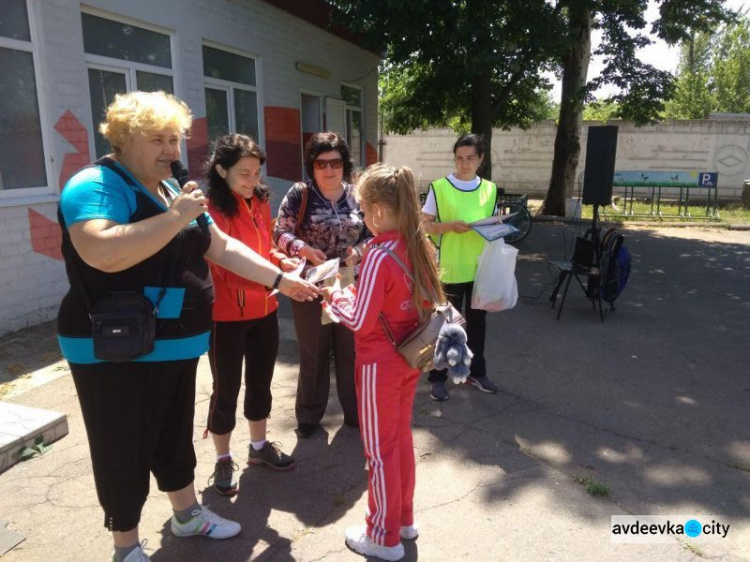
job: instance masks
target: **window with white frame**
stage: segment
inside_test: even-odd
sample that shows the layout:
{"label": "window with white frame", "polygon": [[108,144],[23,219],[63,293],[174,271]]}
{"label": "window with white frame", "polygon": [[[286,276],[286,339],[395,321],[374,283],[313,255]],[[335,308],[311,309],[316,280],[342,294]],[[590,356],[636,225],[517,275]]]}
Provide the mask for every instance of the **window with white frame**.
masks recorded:
{"label": "window with white frame", "polygon": [[363,166],[366,164],[364,157],[364,137],[362,93],[361,89],[354,87],[343,85],[341,87],[341,97],[346,103],[346,141],[350,148],[352,158],[356,165]]}
{"label": "window with white frame", "polygon": [[256,62],[254,58],[227,49],[203,45],[203,63],[205,83],[206,113],[209,136],[212,143],[219,136],[230,132],[245,134],[260,142],[259,134],[258,95],[256,68]]}
{"label": "window with white frame", "polygon": [[22,194],[21,190],[28,193],[29,188],[47,188],[48,180],[45,157],[43,127],[37,89],[37,74],[36,53],[26,0],[3,0],[0,21],[0,104],[0,194],[12,191],[14,195]]}
{"label": "window with white frame", "polygon": [[114,99],[116,94],[131,91],[165,91],[174,94],[174,77],[172,59],[171,36],[167,33],[105,18],[95,14],[82,12],[84,48],[87,63],[96,156],[100,157],[112,151],[109,144],[98,131],[98,125],[103,121],[106,109]]}

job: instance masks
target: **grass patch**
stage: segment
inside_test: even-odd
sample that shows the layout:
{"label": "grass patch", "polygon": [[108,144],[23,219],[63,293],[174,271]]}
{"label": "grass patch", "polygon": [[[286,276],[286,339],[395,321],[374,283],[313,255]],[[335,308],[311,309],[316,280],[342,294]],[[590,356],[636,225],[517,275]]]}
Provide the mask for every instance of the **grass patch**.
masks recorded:
{"label": "grass patch", "polygon": [[595,480],[593,477],[587,475],[577,476],[577,482],[584,486],[586,492],[591,495],[596,496],[608,496],[610,492],[608,485],[603,482]]}
{"label": "grass patch", "polygon": [[[683,221],[678,212],[680,210],[676,202],[662,202],[660,208],[661,216],[651,214],[652,209],[650,201],[634,201],[632,208],[633,215],[627,214],[631,209],[629,201],[627,205],[621,197],[617,203],[617,209],[610,206],[603,206],[599,208],[600,218],[604,220],[617,222],[638,221],[644,220],[657,222],[675,220]],[[719,221],[706,216],[706,206],[690,205],[688,209],[691,218],[686,220],[716,222],[716,224],[745,224],[750,225],[750,209],[745,208],[739,203],[730,203],[719,206]],[[582,208],[583,218],[592,219],[593,206],[587,205]],[[653,209],[656,213],[656,204]]]}

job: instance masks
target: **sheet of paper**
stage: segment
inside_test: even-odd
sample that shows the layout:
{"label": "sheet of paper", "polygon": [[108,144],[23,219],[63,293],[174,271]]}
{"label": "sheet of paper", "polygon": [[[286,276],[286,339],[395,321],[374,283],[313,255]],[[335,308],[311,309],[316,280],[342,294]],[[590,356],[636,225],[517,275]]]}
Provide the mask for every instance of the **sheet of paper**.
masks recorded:
{"label": "sheet of paper", "polygon": [[308,270],[306,278],[307,281],[314,284],[336,275],[339,271],[339,264],[340,262],[338,258],[334,258]]}
{"label": "sheet of paper", "polygon": [[502,217],[496,216],[492,216],[470,223],[470,226],[474,227],[475,226],[485,226],[495,224],[502,222]]}
{"label": "sheet of paper", "polygon": [[479,226],[486,226],[498,224],[508,221],[508,220],[513,217],[518,213],[512,213],[507,215],[491,216],[471,223],[468,225],[472,227]]}
{"label": "sheet of paper", "polygon": [[493,241],[519,231],[511,225],[502,223],[498,224],[483,226],[472,226],[472,229],[488,241]]}

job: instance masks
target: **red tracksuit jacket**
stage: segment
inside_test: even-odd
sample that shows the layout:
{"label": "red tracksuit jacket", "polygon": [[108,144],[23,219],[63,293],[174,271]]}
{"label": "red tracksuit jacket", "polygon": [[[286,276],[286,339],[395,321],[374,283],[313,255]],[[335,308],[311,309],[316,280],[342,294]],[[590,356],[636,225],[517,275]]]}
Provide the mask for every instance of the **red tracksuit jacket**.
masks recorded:
{"label": "red tracksuit jacket", "polygon": [[[213,321],[235,321],[256,319],[264,317],[276,310],[278,306],[276,297],[269,297],[269,293],[265,287],[257,283],[249,281],[209,261],[215,288],[215,301],[213,309]],[[281,258],[287,257],[271,247],[272,234],[271,227],[270,204],[266,201],[261,201],[254,195],[248,201],[232,191],[237,202],[238,212],[234,217],[227,217],[209,203],[209,213],[219,229],[230,236],[237,239],[263,257],[278,265]]]}
{"label": "red tracksuit jacket", "polygon": [[382,233],[373,239],[361,265],[359,278],[355,293],[348,291],[337,291],[332,295],[331,306],[341,319],[341,323],[355,332],[356,363],[361,364],[400,356],[388,339],[378,317],[382,311],[397,342],[402,341],[418,327],[419,315],[413,305],[412,282],[398,264],[380,247],[388,247],[410,268],[405,243],[397,232]]}

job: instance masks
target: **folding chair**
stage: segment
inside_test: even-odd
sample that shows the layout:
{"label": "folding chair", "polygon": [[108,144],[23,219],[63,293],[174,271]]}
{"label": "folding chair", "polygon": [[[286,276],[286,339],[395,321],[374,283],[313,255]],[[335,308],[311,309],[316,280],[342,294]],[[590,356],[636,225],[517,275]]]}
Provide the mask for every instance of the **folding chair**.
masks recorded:
{"label": "folding chair", "polygon": [[[596,311],[597,302],[602,323],[604,321],[600,288],[601,273],[599,267],[600,257],[598,229],[590,229],[584,236],[576,239],[575,248],[571,260],[552,260],[547,263],[558,269],[559,275],[556,285],[550,297],[553,310],[561,286],[565,283],[560,306],[556,317],[559,321],[564,305],[571,280],[575,278]],[[585,286],[583,279],[587,280]]]}

